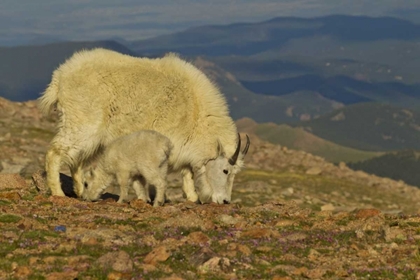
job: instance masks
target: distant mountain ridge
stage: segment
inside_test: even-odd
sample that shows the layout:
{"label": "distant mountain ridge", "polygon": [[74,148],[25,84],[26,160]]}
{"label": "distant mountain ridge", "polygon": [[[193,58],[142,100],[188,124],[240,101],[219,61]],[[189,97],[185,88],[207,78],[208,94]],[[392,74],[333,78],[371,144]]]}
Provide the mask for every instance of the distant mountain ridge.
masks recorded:
{"label": "distant mountain ridge", "polygon": [[415,108],[420,109],[420,84],[409,85],[405,85],[401,83],[392,82],[384,83],[373,83],[365,81],[356,80],[345,76],[337,76],[324,78],[317,75],[304,75],[296,77],[271,81],[241,81],[242,85],[246,88],[258,94],[279,96],[291,93],[298,90],[305,90],[318,92],[326,98],[345,104],[345,105],[373,101],[391,103],[398,106]]}
{"label": "distant mountain ridge", "polygon": [[188,29],[182,32],[160,36],[154,38],[132,42],[129,47],[136,51],[151,54],[159,54],[169,51],[179,52],[186,55],[198,55],[202,54],[211,55],[251,55],[278,47],[295,38],[318,36],[330,36],[340,40],[357,41],[368,41],[388,39],[403,40],[411,40],[420,38],[420,26],[405,20],[388,17],[375,18],[363,16],[332,15],[316,18],[281,17],[258,23],[238,23],[227,25],[202,26]]}
{"label": "distant mountain ridge", "polygon": [[[75,51],[82,48],[103,47],[134,55],[149,55],[155,57],[166,51],[179,51],[186,60],[198,62],[202,59],[201,69],[215,81],[227,98],[232,116],[236,119],[248,116],[258,122],[290,123],[298,121],[312,121],[347,105],[367,102],[384,103],[409,109],[415,111],[420,109],[420,78],[415,74],[420,72],[420,48],[418,32],[418,25],[400,19],[345,16],[340,15],[308,19],[296,18],[276,18],[265,22],[244,24],[240,23],[224,26],[197,27],[186,31],[148,40],[141,41],[141,52],[130,49],[139,42],[125,42],[128,46],[113,41],[93,42],[64,42],[39,46],[30,46],[0,49],[0,95],[12,100],[25,100],[37,98],[49,82],[54,69]],[[233,55],[216,56],[203,50],[198,57],[189,48],[216,48],[220,46]],[[246,49],[254,43],[263,48],[250,48],[251,55],[246,55],[234,49]],[[359,114],[363,115],[366,107],[361,106]],[[350,33],[360,27],[360,34]],[[381,150],[381,144],[374,149]],[[370,144],[366,149],[371,150]]]}
{"label": "distant mountain ridge", "polygon": [[[370,101],[383,103],[420,110],[420,77],[415,74],[420,72],[420,43],[420,26],[405,20],[388,17],[376,17],[336,15],[313,18],[282,17],[256,23],[239,23],[227,25],[200,26],[176,33],[133,42],[128,46],[135,51],[150,55],[160,55],[169,51],[175,51],[187,56],[203,56],[219,65],[234,75],[246,89],[258,94],[277,96],[307,91],[319,94],[327,99],[346,105]],[[279,121],[274,117],[271,121]]]}

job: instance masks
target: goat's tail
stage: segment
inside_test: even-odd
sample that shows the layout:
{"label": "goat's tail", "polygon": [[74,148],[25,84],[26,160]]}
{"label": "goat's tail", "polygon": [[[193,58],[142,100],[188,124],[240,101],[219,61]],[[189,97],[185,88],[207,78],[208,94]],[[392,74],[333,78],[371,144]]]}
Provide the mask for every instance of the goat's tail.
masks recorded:
{"label": "goat's tail", "polygon": [[41,112],[45,115],[49,115],[58,101],[59,83],[57,72],[54,72],[51,83],[49,84],[47,88],[44,92],[42,96],[38,99],[38,106]]}

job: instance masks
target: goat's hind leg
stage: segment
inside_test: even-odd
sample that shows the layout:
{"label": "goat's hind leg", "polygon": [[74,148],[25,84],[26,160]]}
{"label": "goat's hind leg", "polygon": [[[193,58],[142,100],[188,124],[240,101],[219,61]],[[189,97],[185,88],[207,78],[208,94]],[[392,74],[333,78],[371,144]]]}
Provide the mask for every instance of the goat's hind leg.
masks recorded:
{"label": "goat's hind leg", "polygon": [[128,188],[130,184],[129,175],[128,173],[121,173],[117,174],[117,181],[120,188],[120,196],[118,201],[116,202],[120,203],[124,202],[128,195]]}
{"label": "goat's hind leg", "polygon": [[155,187],[155,196],[153,206],[155,207],[163,205],[165,201],[167,184],[166,182],[166,178],[161,174],[157,172],[154,174],[149,174],[148,178],[145,178],[147,182]]}
{"label": "goat's hind leg", "polygon": [[[145,178],[141,178],[133,181],[133,189],[134,189],[137,196],[137,198],[149,203],[150,202],[151,202],[149,194],[149,186],[145,180],[143,179]],[[140,181],[141,180],[143,181]]]}

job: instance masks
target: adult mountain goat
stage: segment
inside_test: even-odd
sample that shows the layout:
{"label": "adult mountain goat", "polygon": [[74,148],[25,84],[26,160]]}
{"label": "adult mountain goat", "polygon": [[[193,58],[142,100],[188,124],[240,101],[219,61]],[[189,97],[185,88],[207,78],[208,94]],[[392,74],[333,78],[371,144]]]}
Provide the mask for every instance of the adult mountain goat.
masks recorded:
{"label": "adult mountain goat", "polygon": [[97,151],[118,137],[143,129],[155,130],[168,137],[174,146],[169,161],[169,168],[173,171],[181,172],[183,179],[183,190],[187,200],[205,203],[211,201],[221,204],[230,202],[234,177],[243,165],[243,157],[247,153],[250,142],[248,136],[245,148],[241,151],[241,141],[235,125],[229,114],[225,99],[219,91],[201,71],[172,53],[158,59],[138,58],[103,49],[95,49],[77,52],[57,69],[53,73],[51,82],[39,100],[39,108],[46,114],[56,106],[59,113],[58,131],[52,141],[46,156],[47,183],[53,195],[64,196],[59,179],[59,171],[62,160],[70,167],[76,194],[81,197],[83,190],[82,168]]}

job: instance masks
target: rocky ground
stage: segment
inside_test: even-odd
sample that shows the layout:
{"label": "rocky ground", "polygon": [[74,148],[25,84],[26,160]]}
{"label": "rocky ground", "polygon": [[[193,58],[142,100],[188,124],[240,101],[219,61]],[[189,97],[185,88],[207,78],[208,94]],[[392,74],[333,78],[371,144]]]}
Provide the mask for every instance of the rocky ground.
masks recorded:
{"label": "rocky ground", "polygon": [[266,143],[251,135],[252,144],[246,159],[247,168],[238,175],[234,186],[233,203],[229,205],[198,205],[186,202],[182,197],[178,176],[171,176],[168,193],[170,201],[165,206],[156,208],[137,200],[117,205],[114,195],[99,202],[85,202],[72,197],[71,180],[62,174],[63,187],[68,197],[51,197],[45,186],[42,168],[46,149],[54,131],[54,119],[45,119],[38,112],[34,102],[14,103],[0,98],[0,279],[305,279],[420,279],[420,189],[402,183],[351,170],[342,163],[337,166],[309,154]]}

